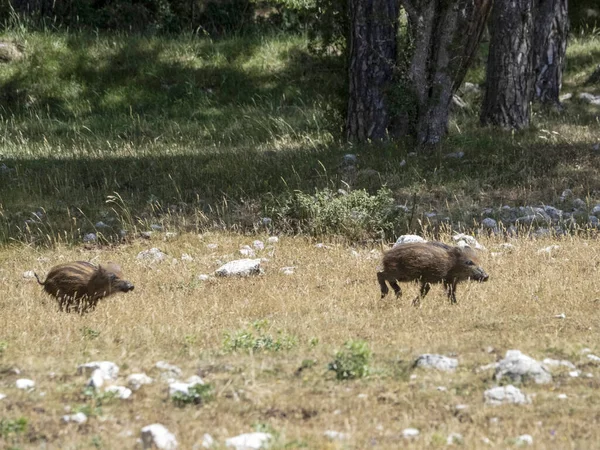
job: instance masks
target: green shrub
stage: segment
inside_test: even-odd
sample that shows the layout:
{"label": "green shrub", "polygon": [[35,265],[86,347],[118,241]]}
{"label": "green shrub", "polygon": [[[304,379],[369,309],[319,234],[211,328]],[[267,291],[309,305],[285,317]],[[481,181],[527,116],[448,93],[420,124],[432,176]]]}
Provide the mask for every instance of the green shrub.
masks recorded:
{"label": "green shrub", "polygon": [[347,192],[341,190],[337,192],[327,189],[318,191],[313,195],[298,191],[282,202],[279,212],[279,218],[299,231],[316,236],[331,234],[343,236],[351,240],[356,240],[389,236],[393,236],[399,225],[399,216],[404,213],[396,207],[394,199],[390,190],[382,187],[375,195],[370,195],[366,190],[359,190]]}
{"label": "green shrub", "polygon": [[368,376],[369,372],[369,364],[371,357],[371,351],[365,341],[359,340],[351,340],[344,343],[344,348],[335,354],[335,359],[329,363],[328,369],[334,371],[338,380],[343,380],[361,378]]}
{"label": "green shrub", "polygon": [[244,329],[233,332],[226,333],[223,344],[223,348],[225,352],[247,351],[274,351],[274,352],[291,349],[297,345],[297,339],[293,336],[287,335],[280,331],[278,331],[276,336],[266,333],[266,329],[270,323],[266,320],[255,321],[252,325],[252,329]]}
{"label": "green shrub", "polygon": [[213,394],[214,390],[212,384],[196,384],[188,388],[188,393],[177,392],[170,397],[176,406],[181,407],[192,404],[197,405],[205,404],[206,403],[213,399]]}

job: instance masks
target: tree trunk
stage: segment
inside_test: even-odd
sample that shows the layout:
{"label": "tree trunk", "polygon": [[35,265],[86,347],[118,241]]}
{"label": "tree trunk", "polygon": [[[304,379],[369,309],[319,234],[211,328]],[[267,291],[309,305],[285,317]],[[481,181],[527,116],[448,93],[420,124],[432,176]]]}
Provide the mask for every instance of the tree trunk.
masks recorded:
{"label": "tree trunk", "polygon": [[437,144],[447,132],[450,106],[453,95],[462,82],[480,41],[491,6],[491,0],[462,0],[450,2],[443,0],[401,0],[409,18],[410,27],[414,42],[414,51],[409,70],[409,78],[416,96],[418,107],[416,130],[418,142],[422,145],[430,145]]}
{"label": "tree trunk", "polygon": [[494,1],[491,17],[491,37],[487,68],[485,94],[482,108],[481,119],[482,124],[496,125],[508,129],[519,129],[529,126],[530,104],[533,94],[533,0]]}
{"label": "tree trunk", "polygon": [[349,95],[346,128],[348,139],[362,141],[385,139],[390,121],[389,104],[386,91],[392,82],[396,61],[397,41],[396,43],[399,12],[398,0],[349,0],[350,29],[349,74]]}
{"label": "tree trunk", "polygon": [[535,98],[545,104],[560,106],[559,96],[562,83],[562,73],[564,68],[569,26],[568,13],[568,0],[536,0],[536,6],[534,28],[534,44],[533,48],[534,54],[535,80]]}

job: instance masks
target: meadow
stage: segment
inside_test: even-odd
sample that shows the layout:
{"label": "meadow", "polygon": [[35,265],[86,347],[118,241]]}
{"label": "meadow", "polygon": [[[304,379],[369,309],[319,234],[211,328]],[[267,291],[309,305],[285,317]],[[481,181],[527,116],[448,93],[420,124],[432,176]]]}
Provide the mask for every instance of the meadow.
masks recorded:
{"label": "meadow", "polygon": [[[175,434],[183,449],[200,448],[204,432],[212,435],[220,449],[228,437],[256,430],[273,434],[271,448],[445,448],[450,433],[460,433],[463,448],[505,448],[517,445],[517,436],[530,434],[535,448],[597,448],[599,366],[587,353],[598,355],[598,231],[584,222],[600,200],[599,109],[576,98],[579,92],[600,93],[600,87],[583,84],[600,57],[598,33],[572,36],[563,91],[575,94],[562,112],[534,109],[532,130],[511,134],[477,127],[478,92],[460,92],[469,106],[454,111],[447,140],[431,153],[416,153],[410,140],[374,145],[350,145],[342,140],[345,75],[341,56],[312,54],[306,36],[274,34],[213,39],[198,36],[162,37],[46,31],[33,33],[15,26],[2,37],[24,44],[25,59],[0,66],[0,168],[0,395],[0,447],[16,449],[135,448],[141,427],[159,421]],[[451,234],[425,220],[430,211],[449,217],[464,230],[476,233],[483,208],[557,203],[566,188],[585,201],[585,220],[570,234],[538,238],[477,235],[488,250],[481,255],[490,282],[459,285],[457,305],[450,305],[440,287],[434,287],[418,309],[409,305],[418,287],[404,286],[404,298],[381,300],[375,274],[380,255],[400,233],[412,232],[451,243]],[[97,310],[85,316],[61,313],[27,271],[45,275],[54,264],[74,260],[120,263],[136,290],[102,301]],[[477,369],[500,359],[513,348],[534,358],[568,360],[577,366],[578,377],[555,367],[551,384],[519,386],[533,401],[527,405],[486,406],[482,392],[496,384],[492,370]],[[124,400],[85,387],[87,376],[76,374],[79,363],[109,360],[120,366],[119,385],[131,374],[145,372],[155,380]],[[280,240],[258,252],[265,273],[254,278],[197,278],[240,256],[239,248],[272,235]],[[173,401],[156,365],[161,360],[182,368],[182,379],[198,374],[210,387],[202,401]],[[459,369],[449,373],[413,368],[416,357],[427,352],[458,357]],[[169,258],[156,264],[137,259],[139,251],[158,246]],[[358,172],[349,174],[339,166],[345,154],[357,154]],[[389,203],[407,206],[409,216],[377,215]],[[85,424],[62,423],[62,415],[83,411],[89,418]],[[344,220],[359,204],[369,217],[356,223]],[[14,385],[20,377],[36,381],[33,391],[19,391]],[[481,61],[468,74],[468,82],[482,83]],[[401,437],[408,426],[421,431],[415,440]],[[328,430],[346,434],[345,440],[331,440],[323,434]],[[330,201],[341,188],[348,203]],[[98,242],[81,242],[89,232],[97,233]],[[466,154],[460,159],[443,157],[458,150]],[[354,376],[343,375],[342,365],[349,365]]]}

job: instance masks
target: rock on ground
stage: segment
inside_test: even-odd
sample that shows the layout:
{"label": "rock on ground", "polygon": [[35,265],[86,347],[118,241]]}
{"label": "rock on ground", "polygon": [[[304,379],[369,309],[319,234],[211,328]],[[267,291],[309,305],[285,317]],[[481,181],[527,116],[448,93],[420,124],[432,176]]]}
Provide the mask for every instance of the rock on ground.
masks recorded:
{"label": "rock on ground", "polygon": [[108,361],[96,361],[87,363],[78,366],[77,372],[79,375],[84,374],[92,374],[96,370],[100,370],[106,380],[116,380],[118,376],[119,371],[119,367],[115,363]]}
{"label": "rock on ground", "polygon": [[485,250],[487,249],[472,236],[461,233],[459,234],[455,235],[454,234],[453,239],[459,247],[463,247],[467,246],[472,247],[478,250]]}
{"label": "rock on ground", "polygon": [[552,379],[551,373],[537,361],[530,357],[522,353],[518,350],[508,350],[504,359],[499,362],[496,368],[495,379],[498,381],[504,377],[507,377],[516,382],[522,382],[532,378],[537,384],[551,383]]}
{"label": "rock on ground", "polygon": [[170,378],[179,378],[182,374],[182,370],[178,367],[174,365],[168,363],[164,361],[158,361],[154,366],[161,371],[163,377]]}
{"label": "rock on ground", "polygon": [[521,390],[511,385],[506,386],[500,386],[489,389],[484,392],[484,398],[486,403],[490,405],[498,405],[507,403],[518,404],[526,404],[531,403],[530,398],[521,392]]}
{"label": "rock on ground", "polygon": [[129,388],[135,391],[139,390],[143,385],[150,384],[154,381],[144,373],[135,373],[131,374],[127,377],[127,384]]}
{"label": "rock on ground", "polygon": [[167,257],[167,255],[157,248],[153,248],[139,252],[136,258],[140,260],[152,262],[159,262],[165,260]]}
{"label": "rock on ground", "polygon": [[454,371],[458,366],[458,360],[454,358],[444,357],[446,356],[435,354],[424,354],[419,356],[415,362],[415,367],[432,368],[444,371]]}
{"label": "rock on ground", "polygon": [[348,434],[332,430],[328,430],[324,432],[324,436],[331,440],[346,440],[349,438]]}
{"label": "rock on ground", "polygon": [[412,243],[427,242],[425,239],[417,235],[403,235],[398,238],[393,247],[395,247],[402,244],[408,243]]}
{"label": "rock on ground", "polygon": [[62,421],[65,423],[74,422],[72,423],[82,424],[86,422],[87,421],[87,417],[83,412],[79,412],[71,415],[66,415],[62,417]]}
{"label": "rock on ground", "polygon": [[260,267],[261,259],[240,259],[225,264],[215,271],[215,275],[225,277],[237,276],[246,277],[252,275],[257,275],[261,273]]}
{"label": "rock on ground", "polygon": [[113,393],[119,398],[125,400],[130,398],[132,394],[132,391],[128,388],[123,386],[113,385],[106,388],[105,387],[105,392]]}
{"label": "rock on ground", "polygon": [[525,434],[518,437],[517,437],[515,442],[517,446],[524,446],[533,445],[533,438],[530,434]]}
{"label": "rock on ground", "polygon": [[16,385],[17,389],[26,390],[32,389],[35,387],[35,383],[33,380],[29,379],[23,379],[25,378],[16,380]]}
{"label": "rock on ground", "polygon": [[144,450],[154,448],[161,450],[174,450],[178,448],[178,443],[174,435],[170,432],[161,424],[152,424],[141,428],[141,438]]}
{"label": "rock on ground", "polygon": [[415,438],[419,436],[420,432],[418,429],[412,428],[407,428],[402,431],[402,435],[403,437],[408,439],[411,438]]}
{"label": "rock on ground", "polygon": [[272,439],[272,435],[268,433],[260,432],[253,433],[249,433],[243,434],[230,438],[226,439],[225,445],[228,447],[234,448],[237,450],[252,450],[264,448],[268,442]]}

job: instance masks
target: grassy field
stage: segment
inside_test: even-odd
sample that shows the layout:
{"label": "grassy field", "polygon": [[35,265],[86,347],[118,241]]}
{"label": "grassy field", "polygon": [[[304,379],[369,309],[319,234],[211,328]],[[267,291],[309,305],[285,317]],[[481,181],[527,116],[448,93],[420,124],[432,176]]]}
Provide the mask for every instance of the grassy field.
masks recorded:
{"label": "grassy field", "polygon": [[[483,241],[490,251],[484,254],[482,264],[492,277],[488,283],[460,285],[457,306],[450,306],[440,287],[434,287],[418,309],[409,305],[418,288],[406,284],[402,300],[380,299],[375,273],[380,249],[356,248],[333,244],[322,249],[303,238],[285,238],[258,254],[267,258],[264,275],[255,278],[196,281],[197,274],[213,272],[221,262],[234,258],[241,245],[252,243],[246,238],[217,233],[200,236],[189,235],[154,244],[177,260],[186,252],[195,260],[150,264],[137,261],[136,254],[150,245],[144,242],[103,251],[61,248],[49,251],[19,247],[1,252],[0,279],[5,287],[0,302],[2,339],[0,391],[8,397],[0,401],[0,444],[5,448],[38,448],[46,441],[46,449],[133,448],[142,426],[159,421],[175,434],[182,448],[191,449],[208,432],[223,446],[224,438],[255,430],[270,431],[275,437],[274,448],[432,448],[445,446],[449,433],[462,433],[465,448],[482,448],[485,437],[493,448],[510,448],[518,435],[532,434],[535,448],[594,448],[599,440],[597,407],[600,369],[581,352],[585,347],[598,354],[598,244],[579,238],[566,238],[551,255],[537,251],[557,241],[513,241],[513,251],[501,250],[499,241]],[[95,312],[82,316],[57,312],[56,303],[42,293],[35,280],[21,278],[22,270],[35,270],[43,275],[52,264],[71,259],[121,262],[127,277],[137,285],[133,292],[103,301]],[[492,371],[476,372],[477,367],[498,360],[508,349],[518,349],[539,360],[547,357],[570,360],[583,374],[571,379],[564,370],[555,371],[552,384],[520,386],[532,399],[531,406],[485,406],[482,392],[495,384]],[[86,377],[76,375],[77,364],[105,359],[119,364],[121,385],[128,374],[142,371],[156,379],[126,400],[84,395]],[[167,386],[153,366],[161,359],[182,367],[184,379],[197,373],[213,387],[213,399],[202,405],[177,406],[167,396]],[[358,348],[351,354],[364,357],[370,373],[364,378],[342,381],[327,366],[348,340],[364,341],[372,356]],[[422,352],[458,356],[460,366],[454,374],[411,368],[414,361]],[[59,418],[69,410],[86,412],[91,416],[85,425],[62,424]],[[16,390],[16,378],[32,378],[37,384],[31,393]],[[327,429],[349,434],[347,441],[331,442],[322,435]],[[405,441],[400,434],[406,426],[421,430],[415,441]],[[281,267],[296,266],[294,275],[283,275]],[[461,404],[469,405],[466,410],[455,410]]]}
{"label": "grassy field", "polygon": [[[575,36],[570,41],[564,91],[575,94],[563,114],[535,111],[532,130],[512,135],[478,127],[479,94],[464,94],[469,106],[452,114],[448,139],[432,154],[407,155],[416,149],[410,141],[358,147],[342,141],[345,77],[343,57],[310,54],[306,37],[280,34],[218,40],[184,36],[177,38],[49,32],[28,33],[16,30],[4,35],[25,45],[25,59],[0,66],[0,113],[3,129],[0,144],[0,162],[8,168],[0,173],[0,243],[15,241],[46,245],[80,240],[87,232],[102,231],[110,241],[121,229],[146,231],[154,223],[172,230],[204,231],[215,227],[253,231],[261,217],[270,216],[277,231],[290,231],[284,206],[298,191],[309,194],[326,188],[376,191],[385,184],[398,204],[415,204],[417,218],[430,211],[455,217],[470,227],[483,208],[508,205],[553,204],[567,187],[591,206],[600,201],[599,154],[591,149],[599,135],[598,110],[576,99],[578,92],[600,93],[598,86],[583,86],[600,56],[600,39],[597,35]],[[348,176],[338,166],[344,153],[358,153],[358,172]],[[115,213],[106,201],[117,192],[128,217]],[[480,83],[483,75],[482,58],[467,79]],[[461,160],[444,159],[444,154],[459,151],[466,153]],[[110,230],[95,230],[98,220],[111,226]],[[397,232],[417,228],[415,221]]]}

